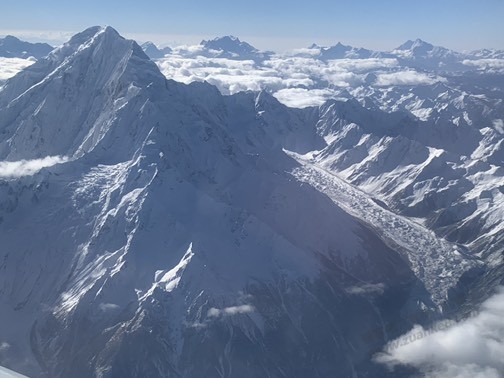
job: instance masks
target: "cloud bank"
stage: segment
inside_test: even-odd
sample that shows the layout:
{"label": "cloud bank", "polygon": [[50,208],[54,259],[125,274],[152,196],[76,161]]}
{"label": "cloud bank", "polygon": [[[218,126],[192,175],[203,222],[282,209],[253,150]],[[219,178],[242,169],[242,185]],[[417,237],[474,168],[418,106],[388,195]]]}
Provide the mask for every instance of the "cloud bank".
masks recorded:
{"label": "cloud bank", "polygon": [[389,343],[386,348],[386,352],[379,354],[375,360],[393,367],[400,364],[411,365],[421,370],[425,377],[434,378],[501,378],[504,371],[504,288],[500,288],[498,293],[482,304],[480,313],[473,317],[459,322],[446,321],[436,324],[431,330],[427,330],[417,325],[407,334]]}
{"label": "cloud bank", "polygon": [[466,60],[463,61],[463,64],[469,66],[475,67],[481,70],[498,70],[496,71],[504,70],[504,59],[490,58],[488,59]]}
{"label": "cloud bank", "polygon": [[[429,85],[446,79],[441,77],[419,72],[412,69],[403,70],[395,58],[339,59],[323,61],[316,58],[317,49],[299,49],[292,55],[274,55],[262,62],[255,62],[251,60],[236,60],[211,56],[208,51],[204,51],[202,46],[181,46],[173,49],[172,53],[156,61],[160,69],[167,78],[187,84],[196,81],[205,81],[216,86],[225,96],[247,90],[253,91],[268,90],[281,102],[287,106],[300,108],[322,105],[326,100],[341,97],[339,94],[346,89],[353,89],[369,85],[377,87]],[[369,82],[368,73],[376,75]]]}
{"label": "cloud bank", "polygon": [[312,89],[312,90],[301,88],[285,88],[287,89],[282,89],[276,92],[274,95],[280,102],[290,107],[303,108],[313,106],[319,106],[323,104],[327,100],[336,96],[335,92],[329,89]]}
{"label": "cloud bank", "polygon": [[328,98],[334,98],[337,92],[333,89],[341,89],[358,86],[364,83],[366,72],[377,70],[388,70],[396,68],[398,64],[397,59],[341,59],[324,62],[313,57],[308,53],[300,56],[285,56],[275,55],[261,64],[250,60],[235,60],[201,55],[202,51],[202,46],[183,46],[178,48],[174,48],[172,53],[157,61],[158,66],[166,77],[186,84],[196,81],[206,81],[216,86],[223,94],[227,95],[247,90],[256,91],[266,89],[272,92],[280,101],[289,106],[300,107],[319,105]]}
{"label": "cloud bank", "polygon": [[428,75],[424,73],[420,73],[416,71],[410,70],[404,70],[406,71],[401,71],[389,73],[381,73],[377,75],[377,79],[375,84],[378,86],[396,86],[394,85],[403,86],[430,85],[439,82],[444,82],[447,80],[441,77]]}
{"label": "cloud bank", "polygon": [[16,178],[24,176],[29,176],[35,174],[43,168],[49,167],[58,164],[68,161],[68,157],[54,156],[50,156],[40,159],[27,160],[13,161],[0,161],[0,178]]}
{"label": "cloud bank", "polygon": [[282,79],[274,71],[261,67],[257,67],[253,61],[249,60],[234,60],[223,58],[212,58],[201,56],[188,57],[170,54],[165,58],[157,61],[158,65],[160,69],[166,77],[186,84],[196,81],[206,81],[218,87],[221,92],[226,95],[248,90],[258,91],[265,88],[278,89],[282,87]]}
{"label": "cloud bank", "polygon": [[25,59],[17,58],[10,58],[0,57],[0,82],[8,79],[12,77],[20,71],[25,68],[33,64],[36,60],[32,58]]}

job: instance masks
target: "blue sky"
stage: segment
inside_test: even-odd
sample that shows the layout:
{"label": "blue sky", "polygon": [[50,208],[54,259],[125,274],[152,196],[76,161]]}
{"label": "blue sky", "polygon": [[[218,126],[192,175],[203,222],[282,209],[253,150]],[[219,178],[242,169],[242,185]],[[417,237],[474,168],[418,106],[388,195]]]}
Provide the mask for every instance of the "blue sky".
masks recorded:
{"label": "blue sky", "polygon": [[0,35],[8,33],[31,39],[65,40],[70,33],[77,32],[93,25],[111,25],[124,35],[143,41],[148,39],[158,43],[198,43],[200,39],[232,34],[250,42],[262,49],[285,50],[296,47],[303,47],[314,42],[327,45],[339,42],[376,49],[390,49],[409,39],[421,38],[432,43],[459,50],[492,47],[504,49],[504,0],[400,0],[298,1],[256,0],[252,1],[228,0],[205,1],[197,0],[174,1],[168,0],[137,1],[127,0],[120,1],[92,0],[77,2],[57,0],[20,0],[12,1],[0,0]]}

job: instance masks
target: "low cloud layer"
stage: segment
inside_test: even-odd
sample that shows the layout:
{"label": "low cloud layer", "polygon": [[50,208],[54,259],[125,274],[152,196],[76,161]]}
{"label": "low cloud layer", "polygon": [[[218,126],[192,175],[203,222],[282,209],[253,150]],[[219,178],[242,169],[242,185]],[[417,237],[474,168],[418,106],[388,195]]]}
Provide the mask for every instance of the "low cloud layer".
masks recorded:
{"label": "low cloud layer", "polygon": [[335,97],[335,92],[329,89],[312,89],[312,90],[301,88],[285,88],[287,89],[282,89],[276,92],[274,95],[279,101],[286,105],[290,107],[301,108],[312,106],[319,106],[329,99]]}
{"label": "low cloud layer", "polygon": [[500,288],[499,292],[482,304],[479,314],[459,322],[446,321],[436,324],[429,330],[424,329],[420,326],[416,326],[407,334],[389,343],[386,348],[386,352],[377,356],[377,361],[388,365],[392,368],[397,365],[410,365],[419,369],[426,377],[435,378],[499,378],[504,371],[504,288]]}
{"label": "low cloud layer", "polygon": [[247,60],[234,60],[223,58],[212,58],[201,56],[187,57],[172,54],[157,62],[161,70],[166,77],[186,84],[196,81],[206,81],[216,86],[224,94],[232,94],[242,91],[249,90],[258,91],[265,88],[270,88],[274,89],[282,87],[282,79],[272,70],[261,67],[257,67],[253,61]]}
{"label": "low cloud layer", "polygon": [[15,58],[8,58],[0,57],[0,83],[12,77],[20,71],[25,68],[33,64],[36,60],[32,58],[27,59]]}
{"label": "low cloud layer", "polygon": [[[206,49],[200,45],[185,45],[172,48],[172,53],[156,61],[163,74],[168,78],[186,84],[205,81],[216,86],[225,96],[248,90],[253,91],[268,90],[281,102],[288,106],[301,108],[320,105],[327,100],[340,97],[349,98],[353,91],[373,90],[386,91],[388,87],[428,85],[447,81],[443,77],[402,66],[396,58],[338,59],[324,61],[317,59],[320,49],[316,48],[298,49],[289,54],[268,55],[265,60],[259,59],[254,60],[246,59],[237,60],[220,57],[219,52]],[[0,83],[33,62],[21,59],[0,59]],[[484,70],[504,70],[504,59],[476,59],[462,61],[466,66]]]}
{"label": "low cloud layer", "polygon": [[495,59],[492,58],[488,59],[466,60],[462,61],[464,65],[475,67],[481,70],[485,70],[504,71],[504,59]]}
{"label": "low cloud layer", "polygon": [[29,176],[35,174],[43,168],[49,167],[58,164],[68,161],[68,158],[59,156],[50,156],[40,159],[27,160],[13,161],[0,161],[0,178],[16,178],[24,176]]}
{"label": "low cloud layer", "polygon": [[[412,69],[402,71],[396,58],[340,59],[324,61],[315,58],[317,49],[303,49],[296,51],[297,55],[274,55],[261,63],[250,60],[236,60],[209,56],[207,50],[203,56],[202,46],[183,46],[174,49],[172,53],[157,61],[158,66],[166,77],[186,84],[196,81],[206,81],[216,86],[223,94],[227,95],[248,90],[254,91],[267,90],[273,93],[278,100],[288,106],[301,108],[309,106],[317,106],[332,98],[337,98],[341,91],[366,85],[373,85],[379,87],[430,84],[445,80],[440,77],[420,73]],[[374,77],[368,79],[368,73],[374,73]]]}
{"label": "low cloud layer", "polygon": [[426,74],[411,70],[404,70],[406,71],[401,71],[389,73],[381,73],[377,75],[377,79],[375,84],[378,86],[410,86],[425,85],[429,85],[433,84],[437,82],[445,82],[446,79],[439,77]]}

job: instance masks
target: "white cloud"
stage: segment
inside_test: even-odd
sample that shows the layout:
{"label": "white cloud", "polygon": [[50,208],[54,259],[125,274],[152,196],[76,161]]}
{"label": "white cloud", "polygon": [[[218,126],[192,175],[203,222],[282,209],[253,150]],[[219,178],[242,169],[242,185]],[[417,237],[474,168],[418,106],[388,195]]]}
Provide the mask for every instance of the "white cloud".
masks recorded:
{"label": "white cloud", "polygon": [[400,364],[411,365],[421,370],[425,376],[433,378],[471,378],[478,377],[482,378],[499,377],[504,370],[504,288],[500,288],[499,292],[481,305],[481,312],[473,317],[457,322],[448,320],[435,324],[432,328],[427,330],[418,325],[405,335],[389,343],[386,348],[386,352],[380,354],[376,357],[377,361],[387,364],[392,367]]}
{"label": "white cloud", "polygon": [[199,46],[180,46],[174,49],[173,53],[156,62],[166,77],[186,84],[196,81],[206,81],[216,86],[222,93],[226,95],[248,90],[255,91],[266,89],[274,93],[277,99],[288,106],[301,108],[320,105],[328,99],[337,97],[338,90],[356,88],[363,85],[367,72],[376,72],[378,86],[431,84],[445,79],[430,76],[413,70],[390,72],[398,69],[398,60],[388,58],[352,59],[331,60],[326,62],[315,58],[313,49],[303,49],[303,56],[275,55],[260,64],[250,60],[237,60],[212,57]]}
{"label": "white cloud", "polygon": [[[393,59],[362,59],[357,62],[350,59],[335,61],[324,62],[311,57],[275,56],[260,66],[250,60],[241,61],[197,55],[201,52],[201,46],[185,46],[174,49],[174,53],[156,62],[166,77],[187,84],[194,81],[206,81],[217,86],[223,94],[233,94],[240,91],[250,90],[255,91],[266,89],[273,91],[289,88],[312,88],[322,83],[328,83],[333,87],[346,87],[358,85],[363,82],[364,72],[371,69],[391,67],[398,63]],[[308,104],[303,102],[302,106],[320,104],[320,100]],[[295,102],[290,102],[290,106],[297,106]]]}
{"label": "white cloud", "polygon": [[213,318],[229,316],[240,314],[244,314],[251,313],[255,311],[254,307],[250,305],[241,305],[239,306],[233,306],[220,309],[214,308],[213,307],[208,310],[207,316]]}
{"label": "white cloud", "polygon": [[59,156],[50,156],[40,159],[29,160],[11,161],[0,161],[0,178],[15,178],[25,176],[29,176],[34,174],[43,168],[48,167],[68,161],[68,158]]}
{"label": "white cloud", "polygon": [[285,88],[287,89],[282,89],[274,93],[274,97],[275,97],[282,103],[290,107],[303,108],[311,106],[319,106],[323,104],[326,100],[335,96],[335,92],[329,89],[314,89],[310,90],[302,88]]}
{"label": "white cloud", "polygon": [[99,305],[99,309],[104,312],[113,311],[119,309],[119,306],[115,304],[111,303],[100,303]]}
{"label": "white cloud", "polygon": [[[322,82],[326,82],[333,86],[340,87],[346,87],[361,83],[363,76],[360,72],[358,73],[350,72],[345,66],[345,61],[333,61],[325,62],[309,57],[281,57],[277,56],[263,63],[265,66],[269,67],[281,77],[285,88],[289,87],[289,81],[294,79],[298,80],[297,85],[306,85],[310,80],[313,84],[312,85]],[[358,69],[357,64],[352,68]]]}
{"label": "white cloud", "polygon": [[329,67],[337,67],[343,70],[354,72],[365,72],[373,70],[392,68],[397,66],[398,64],[397,60],[392,58],[370,58],[368,59],[344,59],[332,60],[328,62]]}
{"label": "white cloud", "polygon": [[189,58],[172,54],[163,59],[157,61],[158,66],[166,77],[186,84],[196,81],[206,81],[216,86],[224,94],[232,94],[242,91],[250,90],[257,91],[266,88],[279,88],[283,87],[282,78],[278,76],[276,72],[268,68],[258,68],[253,61],[247,60],[234,60],[222,58],[212,58],[200,56]]}
{"label": "white cloud", "polygon": [[434,76],[430,76],[426,74],[411,70],[404,70],[406,71],[401,71],[389,73],[379,73],[375,84],[379,86],[387,86],[402,85],[409,86],[424,85],[428,85],[433,84],[437,82],[443,82],[447,80],[440,77]]}
{"label": "white cloud", "polygon": [[476,67],[479,69],[484,70],[490,69],[495,70],[504,70],[504,59],[479,59],[477,60],[464,60],[463,63],[464,65]]}
{"label": "white cloud", "polygon": [[382,284],[362,284],[364,285],[356,286],[352,286],[345,289],[345,291],[349,294],[355,295],[376,294],[382,294],[384,290],[385,286]]}
{"label": "white cloud", "polygon": [[295,48],[297,49],[294,49],[290,52],[286,53],[289,55],[294,55],[311,56],[315,56],[319,54],[320,52],[320,48]]}
{"label": "white cloud", "polygon": [[25,59],[17,58],[8,58],[0,57],[0,81],[6,80],[12,77],[20,71],[25,68],[33,64],[36,60],[32,58]]}
{"label": "white cloud", "polygon": [[330,85],[338,87],[349,87],[357,85],[363,82],[363,76],[356,74],[352,72],[343,71],[339,71],[334,72],[330,70],[324,70],[322,73],[321,79],[326,80]]}
{"label": "white cloud", "polygon": [[201,55],[204,51],[204,47],[201,45],[180,45],[172,48],[173,55],[177,55],[185,57],[194,57],[201,56]]}

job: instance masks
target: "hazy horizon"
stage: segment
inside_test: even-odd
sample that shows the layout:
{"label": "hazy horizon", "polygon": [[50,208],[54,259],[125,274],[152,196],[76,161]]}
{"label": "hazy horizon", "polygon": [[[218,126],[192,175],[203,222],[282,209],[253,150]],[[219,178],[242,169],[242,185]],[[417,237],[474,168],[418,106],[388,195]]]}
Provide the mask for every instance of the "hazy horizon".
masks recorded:
{"label": "hazy horizon", "polygon": [[93,25],[110,25],[126,37],[141,41],[151,41],[160,45],[198,44],[202,39],[211,39],[225,35],[234,35],[262,50],[284,51],[305,47],[313,43],[324,45],[340,43],[377,50],[391,50],[407,40],[419,38],[433,44],[460,51],[488,48],[504,49],[504,27],[500,15],[504,14],[504,1],[486,0],[480,2],[447,0],[441,3],[433,0],[424,1],[421,5],[392,0],[378,3],[368,0],[353,3],[321,1],[306,3],[298,1],[269,3],[263,0],[259,0],[252,5],[223,1],[216,4],[207,4],[201,1],[191,1],[184,3],[154,1],[148,6],[128,1],[124,2],[111,1],[106,3],[90,0],[85,5],[65,3],[57,0],[33,4],[24,0],[2,7],[0,35],[11,34],[29,41],[41,41],[57,44],[64,42],[72,35]]}

